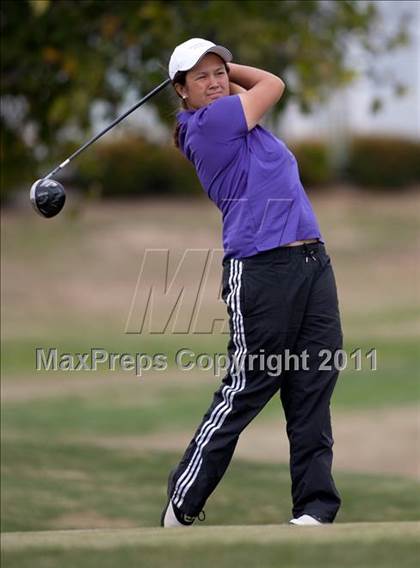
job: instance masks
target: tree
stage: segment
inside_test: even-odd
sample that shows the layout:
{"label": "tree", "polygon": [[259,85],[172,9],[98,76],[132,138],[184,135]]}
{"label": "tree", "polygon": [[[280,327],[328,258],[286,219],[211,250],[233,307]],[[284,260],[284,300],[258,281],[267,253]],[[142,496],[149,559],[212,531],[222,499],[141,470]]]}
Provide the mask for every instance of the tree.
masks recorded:
{"label": "tree", "polygon": [[[249,0],[174,0],[170,2],[159,0],[3,0],[1,7],[2,75],[1,88],[2,163],[10,168],[8,149],[13,148],[13,159],[25,152],[29,158],[42,160],[47,148],[50,158],[62,157],[64,144],[70,139],[79,144],[92,128],[91,111],[93,102],[103,101],[109,120],[114,117],[128,91],[136,93],[139,97],[165,78],[168,59],[175,45],[191,37],[204,37],[230,47],[237,62],[259,66],[286,78],[286,97],[297,101],[302,109],[309,112],[313,105],[325,99],[332,90],[353,81],[357,73],[347,64],[346,55],[350,39],[357,38],[369,61],[379,54],[408,42],[406,21],[395,22],[395,29],[388,33],[380,29],[381,24],[375,3],[364,1],[289,0],[285,1]],[[155,105],[163,122],[173,122],[173,100],[167,90],[149,103]]]}

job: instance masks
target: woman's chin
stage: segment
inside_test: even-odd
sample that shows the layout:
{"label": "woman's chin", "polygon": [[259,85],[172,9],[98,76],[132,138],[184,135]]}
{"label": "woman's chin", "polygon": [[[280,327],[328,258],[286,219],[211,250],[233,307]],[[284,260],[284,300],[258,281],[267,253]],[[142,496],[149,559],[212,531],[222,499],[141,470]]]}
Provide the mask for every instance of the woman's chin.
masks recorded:
{"label": "woman's chin", "polygon": [[223,93],[219,93],[217,94],[208,96],[208,99],[213,102],[214,101],[226,95],[221,94]]}

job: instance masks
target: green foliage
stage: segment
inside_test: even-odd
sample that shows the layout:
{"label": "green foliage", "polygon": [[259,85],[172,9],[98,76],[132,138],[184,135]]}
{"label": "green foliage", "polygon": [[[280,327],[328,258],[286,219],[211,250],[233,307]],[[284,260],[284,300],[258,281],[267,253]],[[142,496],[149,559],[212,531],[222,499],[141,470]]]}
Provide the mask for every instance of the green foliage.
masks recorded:
{"label": "green foliage", "polygon": [[327,146],[325,142],[321,140],[312,139],[308,139],[292,145],[292,149],[297,159],[300,177],[304,186],[309,187],[324,185],[324,186],[332,182],[334,175],[329,158]]}
{"label": "green foliage", "polygon": [[354,183],[369,187],[390,189],[417,183],[420,183],[420,143],[395,137],[355,137],[352,142],[346,170],[347,177]]}
{"label": "green foliage", "polygon": [[118,141],[101,143],[92,148],[80,161],[78,165],[78,180],[81,185],[86,187],[93,183],[99,188],[100,193],[106,196],[137,196],[146,194],[161,195],[179,193],[190,194],[202,191],[193,167],[175,147],[152,144],[143,139],[136,137],[127,137]]}
{"label": "green foliage", "polygon": [[420,183],[420,144],[415,141],[401,137],[377,136],[356,136],[350,140],[348,153],[344,160],[342,171],[336,171],[332,164],[329,147],[325,141],[318,139],[307,139],[291,145],[298,162],[300,176],[304,186],[310,188],[327,185],[344,178],[353,184],[368,188],[381,188],[386,189],[401,188]]}
{"label": "green foliage", "polygon": [[[103,142],[96,145],[77,162],[74,178],[75,184],[105,196],[138,196],[142,195],[197,194],[203,190],[192,166],[180,152],[172,146],[160,146],[138,137],[130,136],[109,142]],[[320,139],[306,139],[290,146],[297,159],[300,177],[304,186],[310,189],[329,185],[344,177],[350,182],[368,188],[388,188],[403,187],[420,182],[420,144],[405,138],[357,137],[351,141],[349,153],[345,160],[342,173],[335,171],[332,165],[330,151],[326,142]]]}
{"label": "green foliage", "polygon": [[[373,3],[348,0],[329,2],[318,0],[291,2],[216,0],[175,0],[168,2],[161,0],[55,0],[4,0],[1,5],[2,77],[1,86],[2,108],[1,123],[7,124],[16,139],[22,141],[29,128],[33,137],[28,149],[31,155],[47,154],[53,163],[63,158],[62,146],[67,139],[79,143],[91,133],[91,110],[93,102],[102,102],[106,110],[105,121],[114,118],[125,104],[127,92],[144,95],[166,76],[169,57],[175,46],[190,37],[199,36],[227,45],[232,51],[236,62],[262,67],[286,78],[287,88],[283,103],[292,98],[307,112],[314,104],[326,98],[335,87],[350,83],[356,74],[344,63],[348,40],[356,38],[367,53],[378,54],[395,48],[408,41],[404,23],[394,30],[384,31]],[[168,89],[147,104],[156,106],[161,120],[168,125],[172,120],[173,103]],[[23,175],[21,168],[9,162],[10,171]],[[275,110],[281,113],[285,103]]]}

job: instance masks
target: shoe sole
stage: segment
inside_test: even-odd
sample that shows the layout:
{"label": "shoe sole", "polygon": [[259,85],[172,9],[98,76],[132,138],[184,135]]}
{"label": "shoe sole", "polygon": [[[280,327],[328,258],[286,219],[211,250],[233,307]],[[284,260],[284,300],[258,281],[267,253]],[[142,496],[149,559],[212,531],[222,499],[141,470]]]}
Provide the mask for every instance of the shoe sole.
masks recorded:
{"label": "shoe sole", "polygon": [[165,507],[162,512],[160,522],[160,526],[163,527],[164,527],[164,520],[169,504],[169,499]]}
{"label": "shoe sole", "polygon": [[160,524],[161,527],[164,527],[164,520],[167,510],[168,509],[171,497],[170,494],[170,488],[172,485],[172,481],[176,468],[175,468],[171,470],[171,471],[168,478],[167,491],[167,496],[168,500],[165,507],[164,508],[161,515]]}

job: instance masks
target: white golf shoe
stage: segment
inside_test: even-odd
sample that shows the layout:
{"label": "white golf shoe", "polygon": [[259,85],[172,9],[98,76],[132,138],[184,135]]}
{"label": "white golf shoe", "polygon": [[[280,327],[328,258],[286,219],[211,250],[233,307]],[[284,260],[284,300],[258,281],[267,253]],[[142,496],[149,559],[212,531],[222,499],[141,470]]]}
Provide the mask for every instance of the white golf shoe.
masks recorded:
{"label": "white golf shoe", "polygon": [[313,517],[307,514],[304,514],[297,518],[294,518],[289,521],[289,524],[301,526],[314,526],[323,525],[320,521]]}
{"label": "white golf shoe", "polygon": [[165,508],[162,513],[161,520],[161,526],[165,528],[183,527],[192,525],[195,520],[195,517],[190,517],[183,514],[178,510],[176,514],[172,501],[173,500],[169,500]]}

